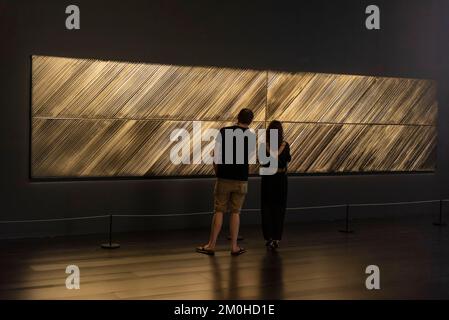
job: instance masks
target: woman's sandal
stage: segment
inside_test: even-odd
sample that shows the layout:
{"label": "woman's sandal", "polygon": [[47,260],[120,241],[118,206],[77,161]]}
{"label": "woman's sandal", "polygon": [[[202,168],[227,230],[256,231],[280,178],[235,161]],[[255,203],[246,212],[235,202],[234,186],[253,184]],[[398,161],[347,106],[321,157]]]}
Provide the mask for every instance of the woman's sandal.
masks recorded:
{"label": "woman's sandal", "polygon": [[212,255],[211,256],[215,254],[214,250],[208,249],[205,248],[205,246],[201,246],[196,248],[196,252],[208,255]]}
{"label": "woman's sandal", "polygon": [[242,254],[246,252],[247,250],[243,248],[239,248],[239,250],[237,251],[231,251],[231,255],[233,256],[237,256]]}

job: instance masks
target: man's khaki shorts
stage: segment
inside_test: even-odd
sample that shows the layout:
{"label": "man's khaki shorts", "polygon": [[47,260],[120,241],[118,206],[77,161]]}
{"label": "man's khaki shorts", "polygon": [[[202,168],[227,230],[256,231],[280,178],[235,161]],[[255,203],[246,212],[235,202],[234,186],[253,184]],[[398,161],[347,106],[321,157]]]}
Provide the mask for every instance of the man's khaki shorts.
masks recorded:
{"label": "man's khaki shorts", "polygon": [[240,212],[244,202],[247,192],[247,188],[248,182],[246,181],[231,180],[225,179],[217,179],[215,186],[214,195],[214,208],[215,212],[226,212],[229,204],[231,214]]}

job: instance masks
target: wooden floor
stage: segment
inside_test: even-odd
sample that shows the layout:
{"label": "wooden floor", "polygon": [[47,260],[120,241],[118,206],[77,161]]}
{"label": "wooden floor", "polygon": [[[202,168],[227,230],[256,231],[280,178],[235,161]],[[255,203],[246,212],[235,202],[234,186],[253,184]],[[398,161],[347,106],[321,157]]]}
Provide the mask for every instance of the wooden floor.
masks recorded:
{"label": "wooden floor", "polygon": [[[286,238],[277,253],[267,252],[261,239],[260,230],[256,227],[243,227],[241,234],[246,238],[242,243],[249,251],[240,257],[230,257],[227,246],[227,240],[223,236],[217,256],[209,257],[195,253],[193,248],[207,238],[208,230],[201,230],[144,234],[119,234],[116,238],[123,246],[119,249],[108,251],[98,247],[105,237],[93,236],[31,240],[2,241],[0,247],[0,299],[380,299],[449,298],[449,227],[444,228],[434,227],[429,219],[402,218],[386,220],[364,220],[355,224],[356,233],[348,235],[336,232],[342,223],[330,223],[294,225],[286,226]],[[381,290],[370,291],[365,288],[365,267],[372,264],[380,266],[381,276]],[[81,290],[68,290],[65,286],[65,269],[68,264],[78,265],[81,271]]]}

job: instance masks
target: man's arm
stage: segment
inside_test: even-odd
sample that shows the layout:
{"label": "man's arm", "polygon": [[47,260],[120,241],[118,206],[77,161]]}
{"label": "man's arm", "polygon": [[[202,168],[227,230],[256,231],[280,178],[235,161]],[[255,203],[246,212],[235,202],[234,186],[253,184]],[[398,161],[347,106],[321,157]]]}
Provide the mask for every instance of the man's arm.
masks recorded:
{"label": "man's arm", "polygon": [[212,155],[214,160],[213,163],[214,171],[215,175],[217,175],[218,167],[217,163],[221,163],[221,155],[222,149],[221,151],[222,145],[222,139],[221,130],[220,130],[215,139],[215,145],[213,150],[212,151]]}
{"label": "man's arm", "polygon": [[[217,175],[217,165],[214,160],[213,165],[215,175]],[[212,155],[214,158],[215,152],[215,150],[212,150]]]}

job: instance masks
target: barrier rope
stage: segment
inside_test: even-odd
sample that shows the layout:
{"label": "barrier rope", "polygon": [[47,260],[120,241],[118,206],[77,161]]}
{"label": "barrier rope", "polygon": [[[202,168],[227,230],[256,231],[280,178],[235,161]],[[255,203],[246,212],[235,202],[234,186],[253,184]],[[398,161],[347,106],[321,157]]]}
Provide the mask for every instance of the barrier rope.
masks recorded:
{"label": "barrier rope", "polygon": [[[82,220],[104,218],[112,216],[115,217],[167,217],[186,216],[209,215],[215,213],[212,211],[205,211],[203,212],[184,213],[162,214],[118,214],[104,215],[90,216],[67,218],[34,219],[32,220],[8,220],[0,221],[0,224],[19,223],[51,222],[61,221],[65,221]],[[325,209],[332,208],[353,207],[376,206],[398,205],[419,204],[430,203],[445,202],[449,201],[449,199],[444,199],[440,200],[424,200],[420,201],[398,202],[374,203],[348,204],[343,204],[319,206],[296,207],[290,208],[285,209],[291,211],[298,210]],[[249,212],[255,212],[261,210],[258,208],[247,208],[240,211]]]}
{"label": "barrier rope", "polygon": [[[349,206],[354,207],[377,206],[396,205],[416,204],[431,203],[432,203],[440,202],[440,200],[423,200],[424,201],[420,201],[400,202],[394,202],[380,203],[376,203],[356,204],[352,204]],[[441,200],[442,201],[447,201],[445,200]]]}
{"label": "barrier rope", "polygon": [[97,216],[87,216],[83,217],[63,218],[58,218],[44,219],[24,220],[16,220],[0,221],[0,224],[17,223],[25,223],[44,222],[50,222],[61,221],[80,220],[94,219],[101,218],[105,218],[110,216],[108,215],[99,215]]}
{"label": "barrier rope", "polygon": [[141,214],[143,215],[137,214],[112,214],[113,217],[166,217],[183,216],[206,215],[214,213],[212,211],[208,211],[206,212],[184,213],[185,214]]}

